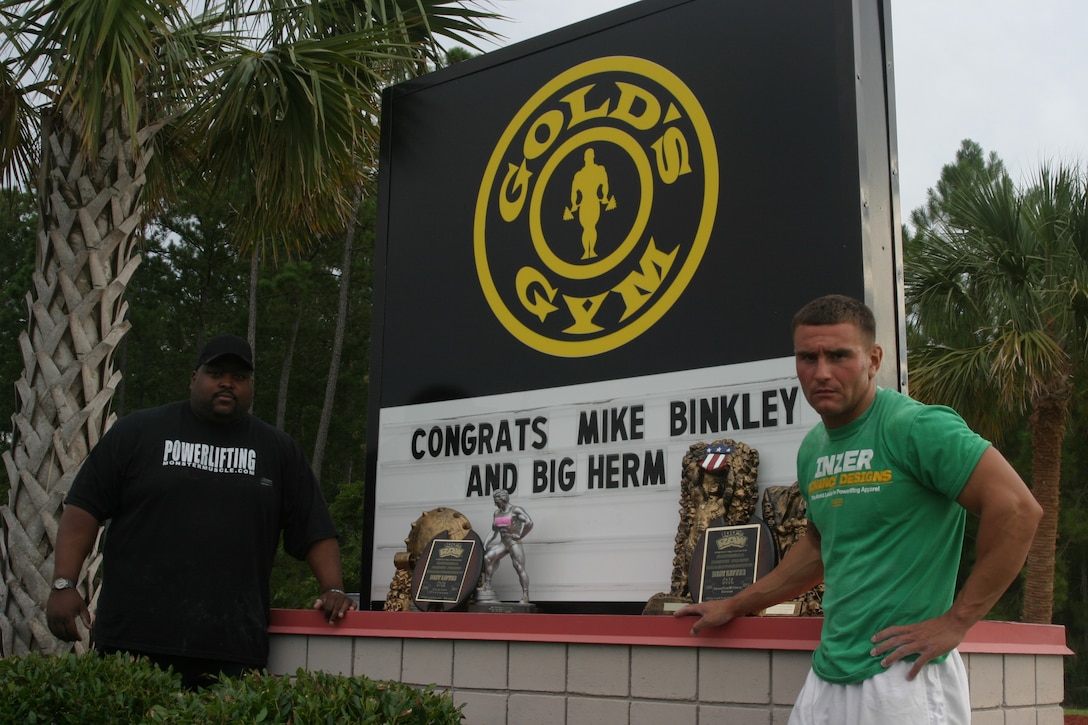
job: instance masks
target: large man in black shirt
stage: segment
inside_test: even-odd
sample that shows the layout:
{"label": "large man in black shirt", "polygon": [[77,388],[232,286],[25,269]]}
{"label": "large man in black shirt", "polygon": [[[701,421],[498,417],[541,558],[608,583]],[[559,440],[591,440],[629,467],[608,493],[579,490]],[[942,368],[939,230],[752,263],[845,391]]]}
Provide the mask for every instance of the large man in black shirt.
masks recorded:
{"label": "large man in black shirt", "polygon": [[134,413],[119,420],[94,448],[73,482],[60,523],[55,550],[55,581],[47,606],[48,623],[55,636],[67,641],[78,640],[77,617],[90,627],[90,613],[75,584],[102,524],[108,521],[103,547],[104,569],[94,628],[94,647],[101,652],[126,651],[179,671],[187,688],[202,684],[218,673],[231,675],[263,667],[268,660],[269,576],[281,533],[286,552],[309,563],[322,592],[313,605],[333,624],[356,604],[344,594],[337,535],[319,486],[300,448],[292,438],[250,414],[254,391],[252,352],[248,342],[231,334],[212,338],[199,354],[190,382],[190,400]]}

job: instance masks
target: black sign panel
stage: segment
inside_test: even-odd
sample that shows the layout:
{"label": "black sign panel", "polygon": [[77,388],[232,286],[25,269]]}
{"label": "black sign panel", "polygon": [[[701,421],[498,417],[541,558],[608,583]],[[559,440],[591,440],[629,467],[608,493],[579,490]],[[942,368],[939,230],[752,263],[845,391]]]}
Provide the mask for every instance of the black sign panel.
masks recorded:
{"label": "black sign panel", "polygon": [[[638,3],[625,9],[621,22],[591,34],[572,34],[553,46],[505,49],[393,88],[384,98],[382,191],[384,232],[378,242],[386,273],[378,314],[383,359],[398,361],[382,368],[382,406],[514,391],[526,386],[548,387],[790,355],[789,318],[806,301],[831,290],[863,297],[854,58],[850,46],[851,3],[787,0],[771,8],[754,2],[695,1]],[[589,154],[608,182],[602,201],[577,205],[576,179]],[[587,235],[585,212],[596,205],[594,229]],[[595,236],[594,257],[585,257],[585,236]],[[683,349],[683,356],[662,356],[659,351]],[[700,344],[708,328],[717,334]]]}

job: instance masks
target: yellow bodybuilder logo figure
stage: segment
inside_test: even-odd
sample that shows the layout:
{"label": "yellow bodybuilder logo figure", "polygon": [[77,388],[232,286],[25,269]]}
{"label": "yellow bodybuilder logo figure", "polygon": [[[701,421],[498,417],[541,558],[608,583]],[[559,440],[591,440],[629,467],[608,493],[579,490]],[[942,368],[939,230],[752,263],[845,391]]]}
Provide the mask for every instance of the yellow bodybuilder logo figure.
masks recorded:
{"label": "yellow bodybuilder logo figure", "polygon": [[585,150],[583,167],[575,174],[571,188],[571,206],[564,209],[564,220],[572,220],[576,211],[578,221],[582,229],[583,260],[595,258],[597,254],[595,248],[597,237],[597,225],[601,215],[601,209],[612,210],[616,208],[615,196],[609,196],[607,172],[603,166],[595,163],[593,148]]}
{"label": "yellow bodybuilder logo figure", "polygon": [[546,82],[516,113],[495,145],[481,182],[474,219],[474,256],[481,289],[496,318],[514,337],[535,350],[560,357],[583,357],[600,354],[626,344],[655,325],[682,294],[702,260],[714,222],[719,186],[716,150],[709,122],[695,96],[681,80],[659,64],[629,56],[610,56],[582,63]]}

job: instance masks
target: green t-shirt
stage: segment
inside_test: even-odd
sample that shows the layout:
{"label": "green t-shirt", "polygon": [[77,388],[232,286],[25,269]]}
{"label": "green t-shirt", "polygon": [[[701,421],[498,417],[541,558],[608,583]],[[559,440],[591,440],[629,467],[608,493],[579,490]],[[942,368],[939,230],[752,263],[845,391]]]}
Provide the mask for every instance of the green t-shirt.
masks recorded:
{"label": "green t-shirt", "polygon": [[952,605],[962,545],[966,510],[955,502],[989,443],[970,430],[956,412],[944,406],[926,406],[896,391],[878,388],[874,402],[862,416],[845,426],[828,431],[821,423],[806,435],[797,454],[799,486],[808,506],[808,516],[820,532],[826,586],[822,640],[813,658],[813,671],[825,681],[842,684],[859,682],[884,670],[879,657],[870,656],[871,637],[888,626],[910,624],[944,614]]}

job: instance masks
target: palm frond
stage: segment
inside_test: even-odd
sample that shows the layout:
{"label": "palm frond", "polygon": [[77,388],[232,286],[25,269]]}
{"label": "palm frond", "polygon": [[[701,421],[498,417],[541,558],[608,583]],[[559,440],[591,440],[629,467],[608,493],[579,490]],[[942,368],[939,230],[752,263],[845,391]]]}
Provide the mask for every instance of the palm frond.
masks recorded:
{"label": "palm frond", "polygon": [[[263,238],[286,229],[309,228],[314,234],[342,228],[352,209],[353,192],[360,168],[374,164],[370,156],[376,148],[379,90],[383,82],[382,64],[390,59],[384,30],[380,29],[281,46],[262,53],[248,52],[225,61],[206,89],[204,101],[194,106],[188,120],[194,125],[194,135],[204,139],[203,156],[205,168],[224,170],[224,179],[234,175],[250,179],[253,195],[249,202],[259,207],[239,217],[245,239]],[[276,155],[263,152],[269,148],[277,149]]]}
{"label": "palm frond", "polygon": [[29,182],[37,165],[38,160],[36,139],[38,130],[37,115],[27,96],[27,92],[12,71],[12,65],[10,61],[0,63],[0,180],[6,185],[21,185]]}
{"label": "palm frond", "polygon": [[0,128],[4,128],[2,174],[18,168],[27,174],[36,161],[35,116],[51,118],[79,138],[81,157],[95,161],[121,141],[132,143],[137,173],[147,175],[142,197],[149,206],[168,201],[179,180],[201,178],[246,191],[237,200],[240,241],[320,234],[342,226],[350,216],[362,169],[373,168],[381,87],[424,70],[441,55],[439,40],[452,39],[464,44],[495,35],[484,23],[500,16],[464,0],[21,0],[0,0],[2,57],[10,58],[0,72]]}

